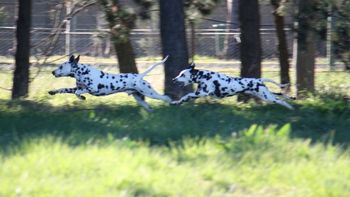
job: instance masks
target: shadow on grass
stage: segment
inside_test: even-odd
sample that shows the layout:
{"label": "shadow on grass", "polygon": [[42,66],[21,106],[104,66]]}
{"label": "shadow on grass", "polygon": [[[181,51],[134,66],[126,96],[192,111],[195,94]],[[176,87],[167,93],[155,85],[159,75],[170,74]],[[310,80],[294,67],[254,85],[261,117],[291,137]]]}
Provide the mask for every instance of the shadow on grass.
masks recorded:
{"label": "shadow on grass", "polygon": [[189,103],[182,106],[172,106],[160,105],[156,107],[153,113],[148,113],[141,108],[131,105],[117,105],[113,104],[95,105],[88,109],[81,107],[72,107],[68,106],[56,107],[43,103],[38,103],[26,101],[0,101],[0,147],[4,150],[14,145],[20,144],[24,139],[48,136],[53,136],[65,140],[72,145],[76,145],[102,141],[108,138],[128,138],[134,140],[145,140],[154,145],[165,145],[172,141],[178,141],[186,137],[211,137],[216,135],[229,136],[234,132],[239,132],[249,127],[253,124],[258,124],[265,127],[271,125],[281,126],[287,123],[291,123],[293,137],[311,138],[315,140],[324,140],[331,136],[335,143],[350,144],[350,107],[348,101],[334,96],[324,96],[315,101],[306,101],[301,105],[297,105],[297,110],[291,111],[276,105],[254,106],[242,106],[213,103]]}

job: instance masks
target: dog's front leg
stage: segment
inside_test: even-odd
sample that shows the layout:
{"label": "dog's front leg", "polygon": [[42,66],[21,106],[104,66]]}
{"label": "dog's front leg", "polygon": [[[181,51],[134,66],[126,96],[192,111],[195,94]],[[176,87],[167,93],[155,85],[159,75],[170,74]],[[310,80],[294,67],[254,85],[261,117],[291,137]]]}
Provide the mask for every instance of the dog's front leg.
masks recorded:
{"label": "dog's front leg", "polygon": [[181,98],[180,100],[171,102],[171,104],[178,105],[182,104],[183,102],[187,102],[187,101],[196,99],[200,97],[208,96],[208,94],[203,92],[196,91],[195,93],[189,93]]}
{"label": "dog's front leg", "polygon": [[48,92],[50,95],[54,95],[60,93],[70,93],[74,94],[76,92],[77,88],[76,87],[74,88],[63,88],[55,90],[52,90]]}
{"label": "dog's front leg", "polygon": [[86,98],[87,97],[80,95],[82,94],[91,92],[87,89],[82,87],[78,87],[76,91],[74,92],[77,97],[81,100],[85,100]]}

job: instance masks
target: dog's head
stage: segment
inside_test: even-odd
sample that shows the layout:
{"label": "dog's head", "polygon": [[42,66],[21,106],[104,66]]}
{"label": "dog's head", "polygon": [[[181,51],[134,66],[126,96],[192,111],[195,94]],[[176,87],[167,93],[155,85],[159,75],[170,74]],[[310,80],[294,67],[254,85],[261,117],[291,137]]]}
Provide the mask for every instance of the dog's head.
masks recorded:
{"label": "dog's head", "polygon": [[173,79],[174,82],[177,83],[181,83],[185,86],[195,82],[195,76],[198,71],[198,70],[195,69],[195,64],[193,63],[191,63],[188,68],[185,69],[180,72],[178,76]]}
{"label": "dog's head", "polygon": [[70,76],[73,77],[74,75],[74,71],[76,67],[77,69],[77,65],[79,61],[80,55],[79,55],[75,58],[74,55],[70,56],[69,61],[62,63],[64,64],[59,65],[59,67],[51,73],[56,77]]}

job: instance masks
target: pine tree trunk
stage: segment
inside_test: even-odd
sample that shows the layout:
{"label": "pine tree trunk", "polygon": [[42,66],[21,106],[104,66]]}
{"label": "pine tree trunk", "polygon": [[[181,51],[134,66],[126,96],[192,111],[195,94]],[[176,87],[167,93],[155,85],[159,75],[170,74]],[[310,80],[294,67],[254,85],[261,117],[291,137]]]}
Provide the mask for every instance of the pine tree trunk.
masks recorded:
{"label": "pine tree trunk", "polygon": [[312,7],[313,1],[311,0],[304,0],[299,2],[299,9],[297,41],[297,55],[296,59],[297,91],[297,97],[305,97],[307,92],[314,92],[314,80],[315,58],[315,37],[316,35],[311,26],[311,22],[313,19],[312,14],[310,11],[310,7]]}
{"label": "pine tree trunk", "polygon": [[174,1],[164,0],[159,0],[160,12],[160,26],[161,34],[162,50],[163,56],[169,55],[169,59],[165,63],[165,94],[169,95],[173,99],[177,99],[192,89],[190,86],[186,87],[181,87],[173,83],[172,79],[178,75],[180,71],[188,66],[188,53],[184,20],[183,0]]}
{"label": "pine tree trunk", "polygon": [[[260,27],[260,22],[259,7],[258,0],[239,0],[239,16],[241,32],[240,59],[241,57],[241,77],[246,77],[261,78],[261,52]],[[250,96],[242,95],[238,97],[240,101],[245,101],[249,100]]]}
{"label": "pine tree trunk", "polygon": [[31,18],[31,14],[32,0],[19,0],[18,15],[16,33],[17,44],[15,58],[15,68],[13,81],[12,98],[13,99],[24,97],[28,95],[29,83],[29,70],[30,64],[29,60],[30,54],[30,38]]}

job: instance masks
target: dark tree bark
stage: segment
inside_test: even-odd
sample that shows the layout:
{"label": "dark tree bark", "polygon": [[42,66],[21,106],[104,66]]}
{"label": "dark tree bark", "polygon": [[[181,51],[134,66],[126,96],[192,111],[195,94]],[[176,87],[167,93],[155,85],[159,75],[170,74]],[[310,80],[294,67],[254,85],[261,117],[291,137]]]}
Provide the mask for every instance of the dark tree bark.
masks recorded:
{"label": "dark tree bark", "polygon": [[138,70],[136,66],[135,56],[131,42],[130,37],[130,32],[134,22],[135,18],[127,13],[122,7],[119,0],[98,0],[102,8],[106,18],[108,25],[111,30],[111,40],[115,49],[119,65],[119,69],[121,73],[138,73]]}
{"label": "dark tree bark", "polygon": [[15,68],[13,81],[12,98],[13,99],[24,97],[28,95],[29,83],[29,70],[30,64],[29,60],[30,54],[30,38],[31,18],[31,14],[32,0],[19,0],[18,15],[17,21],[16,36],[17,44],[15,58]]}
{"label": "dark tree bark", "polygon": [[315,2],[312,0],[304,0],[299,2],[298,26],[297,35],[297,49],[296,66],[297,82],[296,80],[297,86],[297,97],[305,97],[307,92],[314,92],[314,79],[315,57],[315,40],[316,34],[312,28],[313,15],[310,9]]}
{"label": "dark tree bark", "polygon": [[278,7],[279,8],[281,0],[272,0],[271,2],[274,8],[273,16],[274,16],[275,25],[276,29],[276,33],[278,40],[279,61],[280,67],[280,80],[282,84],[290,84],[289,67],[290,69],[288,50],[286,35],[284,29],[285,24],[283,15],[277,12]]}
{"label": "dark tree bark", "polygon": [[119,64],[119,69],[121,73],[138,73],[138,70],[136,65],[135,56],[131,42],[129,38],[128,39],[126,42],[120,43],[113,42],[114,49],[116,50],[118,62]]}
{"label": "dark tree bark", "polygon": [[192,89],[190,86],[186,87],[182,87],[175,85],[171,80],[178,75],[180,71],[188,66],[188,52],[186,38],[184,19],[183,1],[181,0],[172,1],[166,0],[159,0],[160,12],[160,26],[161,34],[162,50],[163,56],[169,55],[169,59],[165,63],[165,94],[169,95],[172,99],[177,99]]}
{"label": "dark tree bark", "polygon": [[[248,77],[261,78],[261,51],[260,28],[260,20],[259,7],[258,0],[239,0],[239,17],[241,33],[240,57],[241,61],[241,77]],[[240,96],[239,100],[243,101],[247,101],[250,97],[246,96]]]}

